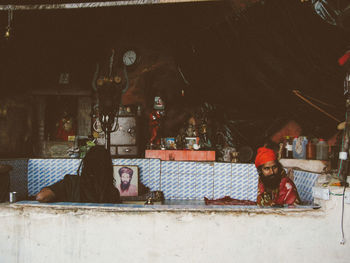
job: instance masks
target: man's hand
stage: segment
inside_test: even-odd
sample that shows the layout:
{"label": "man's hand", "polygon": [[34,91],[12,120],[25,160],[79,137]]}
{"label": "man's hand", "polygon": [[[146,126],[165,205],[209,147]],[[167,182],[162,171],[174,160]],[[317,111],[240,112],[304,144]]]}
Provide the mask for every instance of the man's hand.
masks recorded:
{"label": "man's hand", "polygon": [[53,191],[51,189],[47,188],[43,188],[36,196],[36,200],[40,202],[51,202],[55,199],[55,195]]}

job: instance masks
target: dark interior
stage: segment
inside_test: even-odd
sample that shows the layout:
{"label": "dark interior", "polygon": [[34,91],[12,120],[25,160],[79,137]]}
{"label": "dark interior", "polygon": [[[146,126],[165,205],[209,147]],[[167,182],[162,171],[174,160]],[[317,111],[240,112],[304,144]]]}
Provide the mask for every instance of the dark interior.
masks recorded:
{"label": "dark interior", "polygon": [[[150,50],[161,51],[172,59],[176,67],[170,68],[165,66],[139,80],[138,85],[143,82],[143,92],[133,95],[143,103],[146,109],[151,107],[153,97],[159,93],[166,97],[170,119],[167,126],[169,135],[177,134],[178,124],[184,121],[186,113],[204,105],[216,130],[228,128],[232,137],[230,141],[237,141],[242,145],[258,146],[267,137],[272,134],[290,119],[296,120],[302,126],[304,135],[329,138],[337,132],[336,125],[345,119],[345,100],[343,83],[346,69],[338,65],[338,60],[349,47],[350,37],[347,19],[343,16],[340,26],[328,23],[316,13],[310,1],[267,0],[263,1],[227,1],[129,6],[62,10],[19,10],[14,12],[11,25],[13,33],[9,40],[0,39],[0,85],[2,98],[22,98],[23,102],[28,102],[34,90],[55,89],[60,72],[71,72],[71,85],[76,89],[91,90],[91,84],[97,60],[106,64],[110,48],[122,49],[128,46]],[[298,91],[340,121],[330,118],[295,95],[292,90]],[[8,13],[2,9],[0,13],[0,28],[5,30],[8,20]],[[47,1],[31,1],[37,5]],[[5,149],[2,155],[9,155],[10,151]],[[16,124],[16,129],[21,129],[20,124]],[[149,62],[156,58],[149,56]],[[35,128],[35,117],[32,124]],[[26,154],[32,154],[29,149]]]}

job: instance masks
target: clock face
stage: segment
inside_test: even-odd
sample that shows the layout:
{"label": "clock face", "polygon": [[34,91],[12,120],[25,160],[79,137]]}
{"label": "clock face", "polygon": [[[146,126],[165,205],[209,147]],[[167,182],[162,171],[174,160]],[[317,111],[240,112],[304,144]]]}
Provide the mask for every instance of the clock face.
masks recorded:
{"label": "clock face", "polygon": [[137,56],[135,51],[133,50],[129,50],[125,52],[123,56],[123,61],[124,65],[129,66],[133,65],[136,61]]}

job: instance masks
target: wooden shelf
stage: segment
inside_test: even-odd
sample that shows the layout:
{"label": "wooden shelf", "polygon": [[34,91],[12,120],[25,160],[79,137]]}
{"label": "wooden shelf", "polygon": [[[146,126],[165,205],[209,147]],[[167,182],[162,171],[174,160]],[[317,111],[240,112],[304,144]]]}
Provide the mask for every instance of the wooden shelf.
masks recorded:
{"label": "wooden shelf", "polygon": [[317,173],[321,173],[330,169],[330,161],[315,160],[295,159],[280,159],[280,163],[286,168],[295,168],[303,170]]}

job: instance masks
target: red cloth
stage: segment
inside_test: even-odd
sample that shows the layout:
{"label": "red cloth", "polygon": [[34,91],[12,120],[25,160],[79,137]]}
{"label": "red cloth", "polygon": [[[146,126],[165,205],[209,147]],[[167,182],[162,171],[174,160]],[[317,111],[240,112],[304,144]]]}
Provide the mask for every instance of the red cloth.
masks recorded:
{"label": "red cloth", "polygon": [[255,202],[248,200],[244,200],[232,199],[231,197],[227,196],[224,197],[219,199],[215,199],[211,200],[206,197],[204,197],[205,203],[207,205],[244,205],[256,205],[256,202]]}
{"label": "red cloth", "polygon": [[255,165],[257,168],[262,165],[270,161],[274,161],[278,159],[277,158],[275,152],[271,149],[264,147],[260,147],[257,152],[257,155],[255,161]]}
{"label": "red cloth", "polygon": [[298,204],[300,203],[300,199],[295,185],[291,179],[285,176],[282,178],[278,188],[274,189],[270,194],[265,191],[265,189],[264,185],[259,178],[258,190],[257,203],[262,206],[281,205],[287,204],[288,205]]}
{"label": "red cloth", "polygon": [[[67,131],[64,126],[65,126],[66,119],[61,119],[59,122],[58,128],[57,131],[56,138],[59,139],[66,141],[68,141],[68,137],[70,136],[74,136],[75,135],[75,131],[74,126],[69,130]],[[72,121],[71,119],[70,121]]]}
{"label": "red cloth", "polygon": [[149,116],[149,123],[150,135],[150,139],[149,141],[151,145],[155,143],[155,144],[159,145],[160,143],[159,131],[161,123],[162,116],[160,112],[161,111],[155,110],[150,113]]}
{"label": "red cloth", "polygon": [[342,66],[347,62],[350,57],[350,51],[347,51],[343,56],[338,59],[338,63],[341,67]]}

